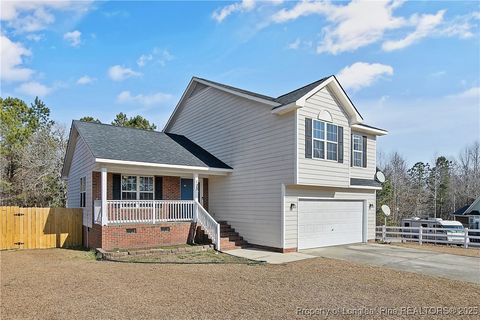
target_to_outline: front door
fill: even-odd
[[[181,200],[193,200],[193,179],[181,179]]]

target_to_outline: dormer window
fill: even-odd
[[[336,125],[317,120],[313,120],[312,132],[313,154],[313,158],[330,160],[337,161],[338,159],[338,128]]]

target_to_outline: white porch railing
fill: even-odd
[[[191,221],[199,223],[204,229],[211,239],[215,246],[216,250],[220,250],[220,226],[201,205],[200,203],[194,200],[107,200],[107,218],[102,223],[101,201],[95,201],[94,215],[95,223],[102,224],[152,223],[182,221]]]
[[[200,203],[196,202],[198,210],[197,217],[197,222],[203,227],[205,231],[209,236],[215,246],[215,250],[220,250],[220,224],[214,220],[206,210],[202,207]]]
[[[446,228],[409,227],[378,226],[376,229],[376,239],[386,242],[417,242],[420,244],[425,243],[461,245],[466,248],[471,247],[480,247],[480,229],[470,229],[466,228],[462,230],[457,230]]]
[[[107,200],[107,210],[108,214],[107,219],[108,224],[142,223],[153,223],[171,221],[190,221],[194,220],[195,210],[195,202],[192,200],[113,200]]]

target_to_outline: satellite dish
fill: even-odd
[[[377,171],[375,175],[376,180],[381,183],[384,183],[386,179],[384,174],[380,171]]]
[[[390,208],[386,205],[382,205],[381,208],[381,209],[385,216],[390,216],[391,212]]]

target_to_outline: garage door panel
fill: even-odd
[[[299,217],[298,236],[298,245],[299,249],[303,249],[360,242],[362,241],[363,217],[363,201],[334,201],[328,200],[322,201],[300,200],[299,204],[298,219]]]

